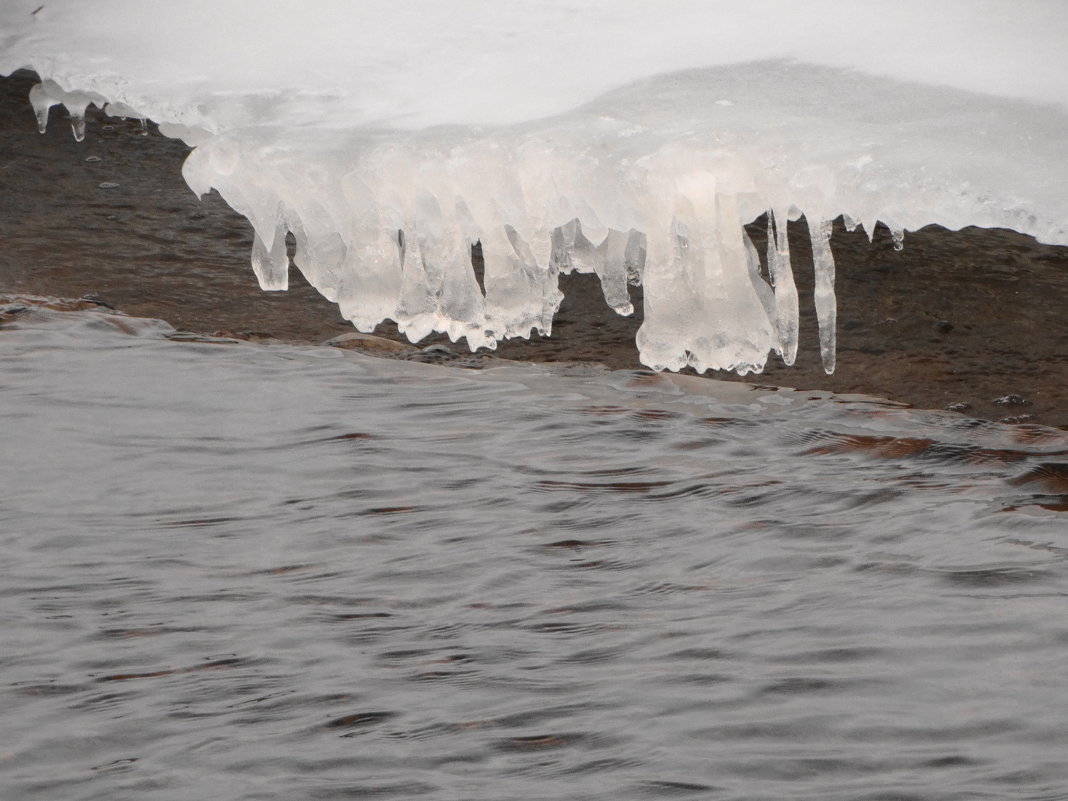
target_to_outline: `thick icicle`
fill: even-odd
[[[831,221],[824,221],[814,224],[809,218],[809,227],[812,245],[814,272],[814,300],[819,328],[820,348],[824,369],[827,374],[833,374],[836,366],[836,301],[834,285],[835,277],[835,264],[830,245],[830,238],[833,225]]]
[[[43,134],[46,133],[50,109],[53,105],[57,105],[60,101],[52,98],[40,82],[31,88],[29,94],[29,100],[34,111],[37,120],[39,133]]]
[[[642,362],[658,369],[678,370],[689,365],[699,372],[714,369],[734,370],[741,374],[762,370],[769,352],[775,343],[766,303],[771,302],[771,290],[755,272],[739,217],[736,194],[720,191],[716,175],[703,171],[689,173],[676,180],[673,216],[667,237],[654,227],[647,233],[649,250],[645,273],[645,319],[637,337]]]
[[[387,195],[389,188],[363,179],[353,173],[342,179],[342,192],[353,216],[342,236],[348,246],[342,267],[338,302],[343,316],[353,322],[359,331],[370,334],[384,318],[396,318],[401,292],[401,264],[400,243],[397,232],[403,229],[403,217]]]
[[[405,334],[411,342],[417,342],[434,330],[437,315],[434,302],[435,290],[431,287],[440,283],[440,275],[436,275],[431,262],[429,271],[418,236],[409,236],[402,230],[398,230],[397,235],[402,275],[401,280],[401,292],[396,315],[398,330]]]
[[[496,336],[529,338],[531,328],[544,335],[551,334],[552,319],[563,297],[558,288],[558,272],[551,264],[540,265],[527,242],[513,226],[505,224],[501,229],[491,230],[482,240],[485,271],[487,326]]]
[[[330,218],[320,205],[313,202],[302,207],[302,213],[287,214],[287,221],[295,240],[293,262],[312,286],[331,302],[337,302],[341,266],[345,259],[346,247],[339,233],[323,225],[322,221]]]
[[[588,273],[596,272],[595,264],[597,260],[596,248],[583,233],[581,223],[577,217],[553,229],[552,236],[551,260],[561,274],[567,274],[571,272]]]
[[[398,328],[414,343],[435,330],[445,332],[453,342],[465,336],[472,350],[482,346],[495,346],[495,341],[486,337],[484,301],[472,271],[469,242],[455,226],[450,226],[436,197],[426,194],[416,203],[418,216],[403,235],[401,299],[397,311]]]
[[[471,259],[471,242],[454,222],[455,217],[444,213],[437,198],[426,195],[419,207],[421,213],[413,238],[416,242],[433,307],[435,329],[445,332],[453,342],[465,336],[472,351],[480,347],[496,348],[496,341],[486,335],[485,301],[474,275]]]

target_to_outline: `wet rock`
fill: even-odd
[[[936,324],[936,328],[939,333],[943,334],[947,334],[952,331],[954,327],[952,323],[947,320],[939,320]]]
[[[999,422],[1009,424],[1025,423],[1033,420],[1033,415],[1027,414],[1021,414],[1023,415],[1008,416],[999,420]]]
[[[410,354],[407,358],[412,361],[417,361],[422,363],[435,364],[453,363],[459,357],[456,353],[443,345],[439,344],[433,344],[421,349],[417,352]]]
[[[88,293],[82,296],[81,300],[115,311],[116,307],[112,305],[103,299],[96,293]]]
[[[992,400],[992,404],[996,406],[1028,406],[1033,405],[1031,401],[1017,394],[1009,394]]]
[[[272,333],[252,330],[217,330],[211,335],[210,339],[216,340],[237,341],[257,342],[272,341],[277,339]]]
[[[418,351],[413,346],[374,335],[357,332],[351,332],[333,338],[323,343],[325,345],[345,349],[350,349],[396,357],[402,356]]]

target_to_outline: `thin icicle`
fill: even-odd
[[[77,142],[81,142],[85,139],[86,127],[85,114],[87,106],[79,107],[76,106],[68,108],[72,130],[74,137]]]
[[[827,374],[833,374],[836,366],[836,302],[834,286],[835,276],[835,264],[830,245],[830,239],[833,223],[827,220],[814,224],[809,220],[809,227],[812,245],[815,284],[814,300],[819,328],[820,347],[824,369]]]
[[[794,365],[798,346],[799,318],[799,302],[791,266],[786,214],[776,215],[774,210],[768,210],[767,255],[770,275],[775,295],[775,326],[780,355],[786,365]]]
[[[628,283],[632,286],[640,286],[642,282],[642,276],[645,267],[646,253],[646,242],[644,233],[631,228],[628,233],[628,239],[625,256]]]
[[[288,281],[289,261],[286,240],[287,229],[283,221],[279,219],[270,248],[265,245],[258,232],[255,233],[251,258],[253,269],[261,288],[266,291],[284,291],[288,289]]]

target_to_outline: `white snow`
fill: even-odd
[[[1068,238],[1068,6],[1055,0],[709,2],[600,0],[281,2],[8,0],[0,10],[0,75],[28,66],[43,78],[30,100],[43,126],[51,105],[64,104],[80,139],[89,102],[122,116],[149,118],[195,147],[183,170],[194,192],[215,189],[256,228],[252,264],[264,289],[285,289],[288,280],[287,231],[297,239],[296,266],[363,331],[394,318],[413,341],[435,329],[489,348],[500,338],[548,332],[559,301],[558,274],[573,269],[598,273],[609,305],[630,314],[627,283],[644,285],[645,322],[637,337],[642,361],[656,368],[761,370],[771,350],[791,364],[797,349],[798,313],[784,224],[804,213],[812,233],[821,349],[828,372],[834,368],[834,263],[827,243],[830,221],[841,215],[871,233],[878,219],[902,235],[925,224],[1007,226],[1059,245]],[[741,226],[768,211],[768,282]],[[471,268],[470,246],[481,240],[486,265],[484,297]]]

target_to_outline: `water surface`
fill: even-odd
[[[4,614],[0,652],[0,797],[26,799],[660,799],[1068,799],[1068,712],[1064,684],[1068,638],[1068,434],[1036,426],[1010,426],[856,400],[630,372],[518,366],[479,372],[375,359],[333,349],[181,340],[166,324],[87,312],[68,314],[30,308],[0,330],[0,601]]]

